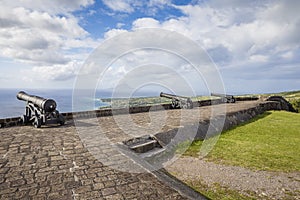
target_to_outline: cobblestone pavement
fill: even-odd
[[[61,127],[56,127],[36,129],[30,126],[5,128],[0,130],[1,137],[0,156],[0,199],[22,199],[26,198],[39,199],[185,199],[179,193],[158,180],[155,176],[150,173],[144,173],[136,174],[121,172],[104,165],[95,158],[83,145],[75,130],[74,125],[70,123]]]
[[[187,199],[171,186],[162,181],[155,175],[116,150],[112,145],[133,137],[165,131],[200,119],[191,117],[201,114],[201,119],[208,118],[210,111],[209,106],[186,111],[188,116],[184,122],[180,122],[180,110],[158,111],[154,112],[115,116],[117,118],[109,117],[104,117],[93,119],[85,119],[76,121],[76,128],[71,120],[63,126],[44,126],[39,129],[29,126],[20,126],[0,129],[0,199]],[[258,102],[246,102],[234,105],[230,105],[226,108],[233,111],[255,106]],[[122,170],[123,166],[130,168],[139,168],[139,173],[134,173],[127,170]],[[135,126],[128,127],[127,119],[131,119]],[[157,123],[161,123],[165,119],[160,129],[156,127]],[[121,123],[125,124],[124,128]]]

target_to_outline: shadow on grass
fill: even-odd
[[[221,134],[225,134],[229,132],[230,131],[234,130],[240,127],[242,127],[251,123],[256,122],[262,119],[263,119],[268,116],[272,114],[272,112],[271,111],[267,111],[262,114],[256,116],[251,119],[241,123],[228,129],[223,131]]]
[[[176,153],[181,154],[182,154],[185,156],[199,157],[198,153],[199,152],[201,147],[204,140],[205,139],[195,139],[192,141],[186,141],[181,143],[177,145],[176,149]],[[233,126],[226,130],[223,130],[221,134],[222,135],[224,135],[229,133],[233,130],[238,129],[236,128],[242,127],[251,123],[256,122],[263,119],[272,114],[272,112],[271,111],[267,111],[250,119],[237,125]],[[206,138],[206,140],[213,139],[214,136],[210,137],[212,138]]]

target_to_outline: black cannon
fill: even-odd
[[[62,125],[66,122],[65,121],[64,117],[56,110],[56,102],[52,99],[45,99],[41,97],[32,95],[30,95],[22,91],[20,91],[17,95],[17,99],[22,100],[27,102],[26,105],[25,113],[26,114],[21,117],[21,122],[26,125],[30,123],[36,127],[36,128],[40,128],[41,126],[42,125],[58,123]]]
[[[235,97],[232,95],[223,94],[215,93],[211,93],[211,96],[221,97],[221,101],[224,103],[235,103],[236,101]]]
[[[192,100],[188,97],[174,95],[161,92],[160,95],[160,97],[164,97],[170,99],[172,99],[172,105],[171,103],[172,108],[178,108],[191,109],[193,108],[193,104]]]

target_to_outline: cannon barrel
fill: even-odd
[[[222,97],[226,97],[233,98],[233,95],[222,94],[218,93],[211,93],[211,96]]]
[[[46,99],[38,96],[30,95],[24,92],[25,91],[20,91],[17,95],[17,99],[33,103],[33,104],[42,109],[46,112],[52,112],[56,110],[56,102],[52,99]]]
[[[211,96],[214,96],[221,97],[221,100],[225,103],[235,103],[236,101],[235,97],[232,95],[223,94],[217,93],[211,93]]]
[[[169,94],[161,92],[160,95],[160,97],[166,97],[164,98],[174,99],[172,98],[177,99],[189,99],[189,97],[185,97],[171,94]]]
[[[160,95],[160,97],[164,97],[167,98],[172,99],[172,105],[171,103],[172,108],[183,108],[192,109],[193,107],[193,103],[191,99],[192,98],[182,96],[174,95],[161,92]]]

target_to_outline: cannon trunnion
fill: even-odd
[[[188,97],[174,95],[161,92],[160,95],[160,97],[164,97],[172,100],[172,105],[171,103],[172,108],[191,109],[193,108],[193,104],[192,100]]]
[[[20,91],[17,95],[17,100],[22,100],[27,102],[26,104],[25,113],[21,118],[21,122],[25,125],[30,123],[36,127],[36,128],[40,128],[42,124],[43,125],[49,124],[53,124],[57,123],[62,125],[66,122],[65,121],[64,117],[56,110],[57,105],[55,101],[52,99],[46,99],[42,97],[31,95],[28,94],[22,91]]]

